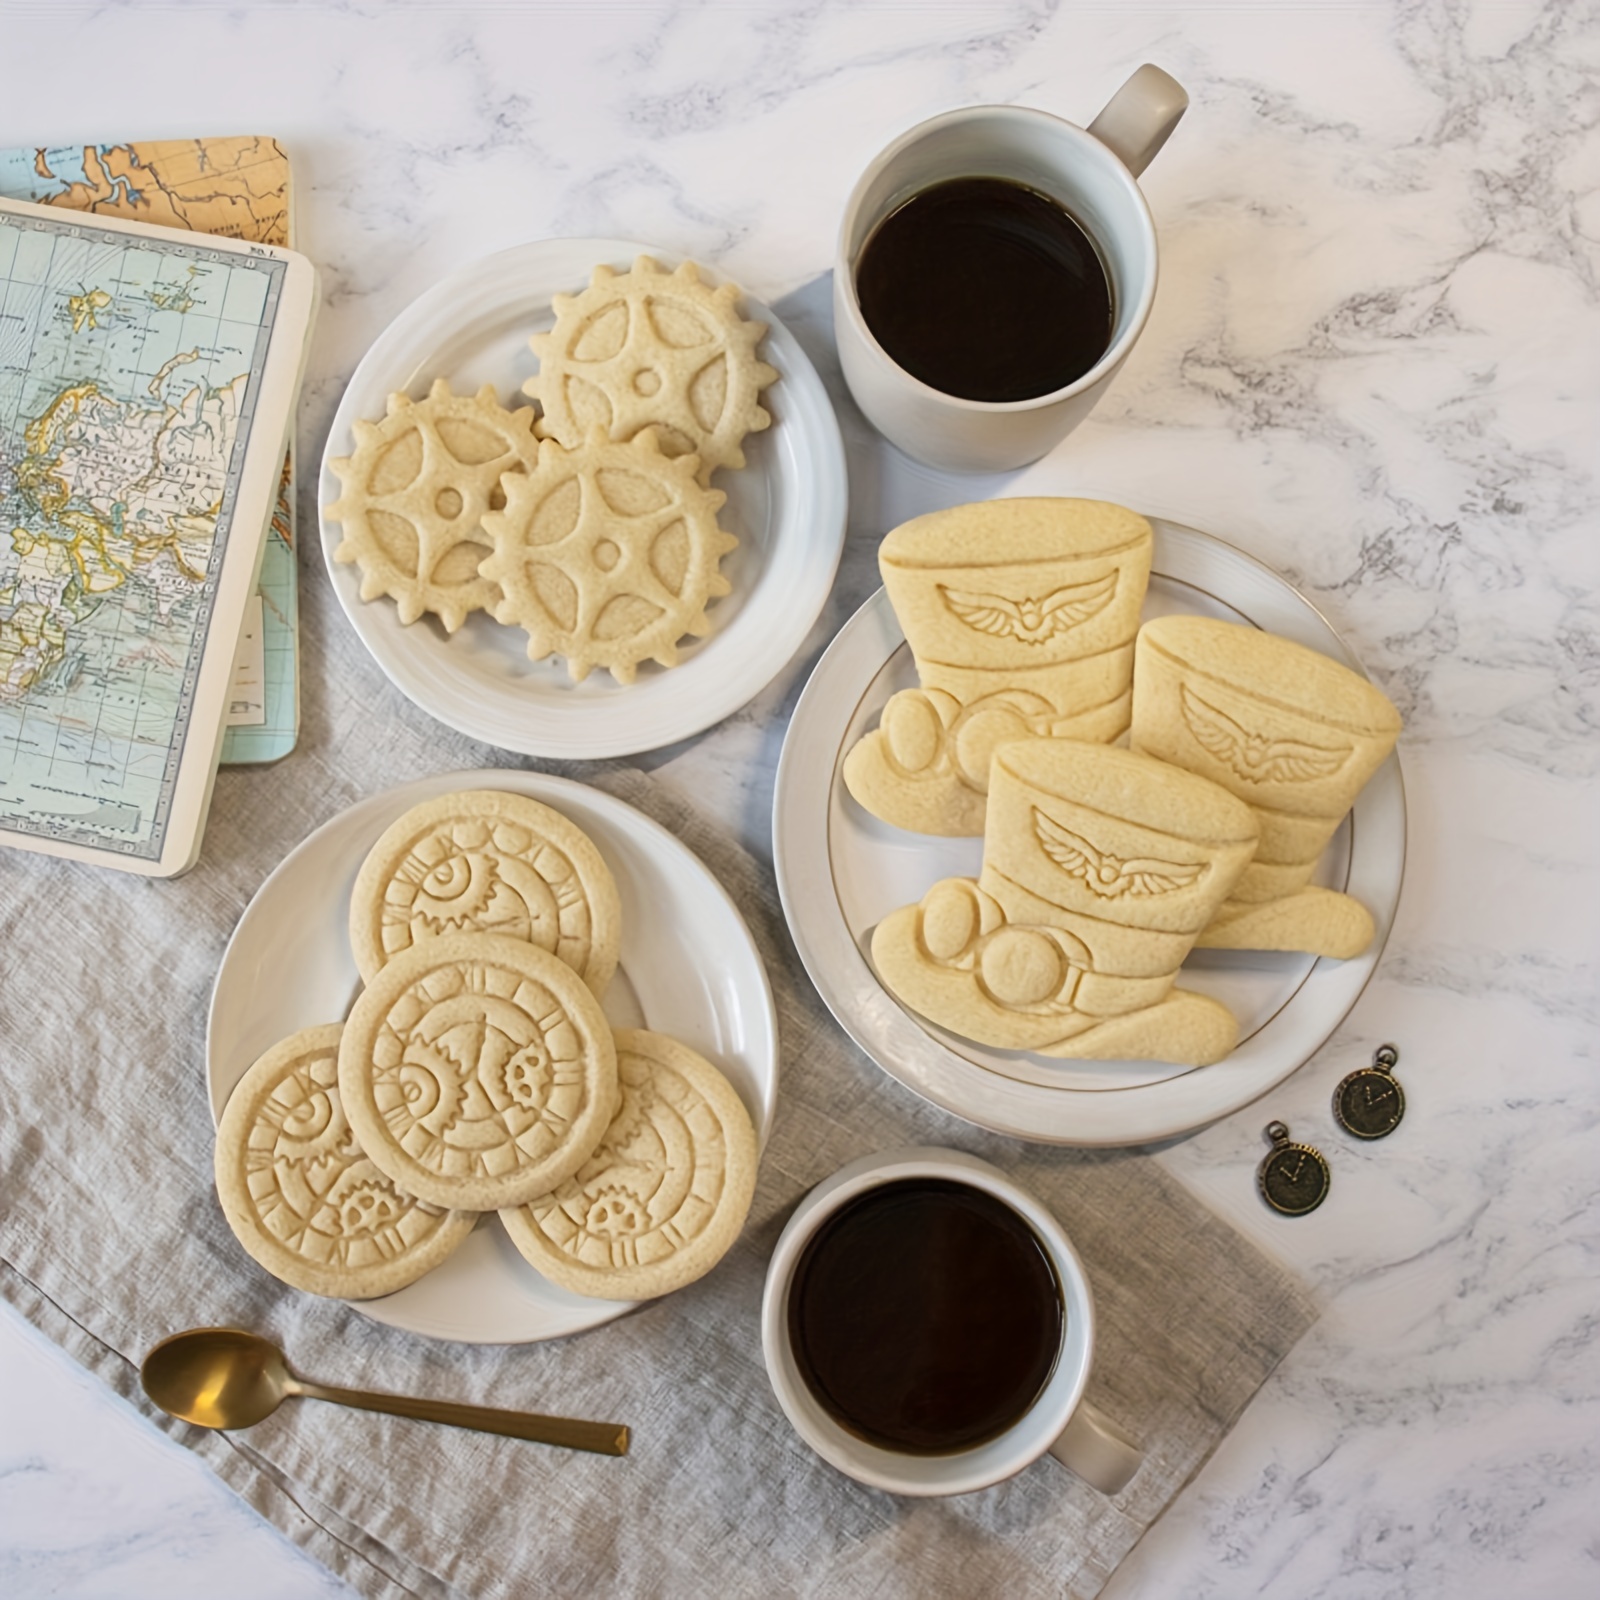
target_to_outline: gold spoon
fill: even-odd
[[[141,1382],[148,1397],[169,1414],[202,1427],[221,1429],[247,1428],[271,1415],[287,1396],[302,1396],[354,1407],[618,1457],[628,1452],[630,1431],[624,1426],[322,1385],[293,1376],[280,1349],[264,1338],[233,1328],[200,1328],[172,1335],[149,1350],[141,1367]]]

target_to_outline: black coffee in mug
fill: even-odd
[[[919,1455],[970,1449],[1002,1434],[1025,1415],[1051,1379],[1063,1339],[1063,1296],[1053,1263],[1026,1220],[984,1190],[949,1180],[916,1177],[873,1189],[841,1207],[811,1237],[795,1269],[787,1303],[790,1344],[803,1381],[834,1420],[853,1434],[883,1448]]]
[[[865,322],[884,351],[904,371],[945,394],[977,401],[1021,401],[1053,393],[1090,372],[1111,345],[1114,303],[1107,274],[1090,236],[1060,204],[1042,193],[1007,179],[979,176],[942,181],[912,196],[883,219],[866,241],[854,269],[857,294]]]

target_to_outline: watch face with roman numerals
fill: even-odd
[[[1391,1133],[1404,1115],[1405,1099],[1401,1087],[1391,1073],[1375,1066],[1354,1071],[1339,1083],[1333,1097],[1333,1109],[1338,1122],[1349,1132],[1363,1139],[1376,1139]]]

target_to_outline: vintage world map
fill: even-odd
[[[91,217],[29,218],[0,212],[0,826],[146,857],[157,856],[210,609],[212,574],[267,328],[274,264],[169,241],[144,241],[97,229]]]

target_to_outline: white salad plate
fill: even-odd
[[[534,773],[491,770],[433,776],[368,798],[343,811],[304,840],[262,884],[234,930],[215,981],[209,1013],[206,1070],[214,1121],[248,1067],[274,1043],[301,1029],[344,1019],[362,987],[349,942],[349,899],[358,870],[379,835],[413,805],[461,789],[505,789],[537,799],[562,813],[591,837],[616,879],[622,910],[621,960],[603,1003],[613,1027],[649,1027],[686,1043],[717,1066],[738,1090],[764,1148],[776,1104],[778,1071],[776,1016],[766,972],[743,918],[709,869],[669,832],[622,801],[578,783]],[[350,1303],[373,1319],[419,1334],[474,1343],[520,1343],[559,1337],[607,1323],[631,1309],[632,1303],[580,1297],[549,1282],[521,1257],[493,1213],[487,1214],[453,1255],[417,1282],[386,1297]]]
[[[720,566],[733,591],[709,607],[710,635],[682,641],[680,664],[668,670],[646,661],[632,685],[618,685],[603,669],[574,684],[562,660],[528,661],[524,631],[475,612],[453,636],[432,615],[403,626],[392,600],[361,601],[359,568],[332,559],[342,536],[338,524],[321,517],[322,548],[333,589],[358,635],[389,678],[419,707],[460,732],[505,749],[542,757],[588,759],[635,754],[687,738],[726,717],[758,693],[793,656],[812,626],[831,588],[844,539],[847,495],[845,456],[836,417],[818,375],[796,340],[769,308],[746,295],[742,314],[769,326],[758,352],[780,375],[761,395],[772,426],[745,438],[746,467],[716,473],[713,484],[728,495],[717,522],[741,541]],[[447,379],[458,395],[491,384],[504,405],[522,404],[521,384],[539,369],[527,339],[553,326],[552,296],[583,291],[598,263],[626,271],[642,253],[671,269],[681,259],[649,246],[615,240],[563,239],[520,245],[465,266],[417,299],[380,335],[354,372],[333,421],[321,468],[320,505],[327,506],[342,492],[327,462],[354,452],[353,422],[383,418],[391,392],[422,398],[436,379]]]
[[[937,1105],[987,1129],[1034,1141],[1075,1146],[1125,1146],[1183,1134],[1238,1109],[1278,1084],[1314,1054],[1353,1006],[1378,963],[1398,904],[1406,847],[1406,810],[1399,761],[1392,755],[1369,782],[1326,851],[1314,881],[1349,892],[1373,913],[1378,931],[1366,953],[1345,962],[1287,953],[1195,951],[1185,963],[1180,982],[1225,1003],[1241,1022],[1240,1045],[1222,1062],[1198,1069],[1151,1062],[1067,1061],[980,1046],[940,1029],[899,1004],[877,980],[869,954],[872,929],[892,910],[918,901],[939,878],[979,873],[983,841],[912,834],[873,818],[846,792],[842,761],[894,692],[917,684],[914,661],[886,595],[880,588],[846,624],[818,663],[796,707],[780,758],[774,807],[774,864],[785,915],[807,971],[839,1023],[884,1071]],[[1186,612],[1253,624],[1326,654],[1358,671],[1363,669],[1329,623],[1288,583],[1251,557],[1212,536],[1153,518],[1154,566],[1144,616]]]

